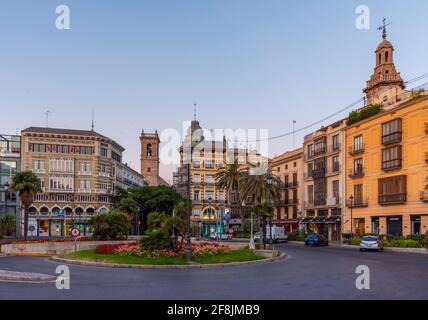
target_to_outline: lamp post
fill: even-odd
[[[267,177],[267,185],[271,187],[273,183],[272,171],[271,168],[268,168]],[[270,216],[269,225],[269,229],[270,241],[273,245],[272,228],[272,219]],[[272,205],[272,199],[269,199],[269,204]]]
[[[253,218],[253,212],[251,209],[250,214],[250,218],[251,224],[250,231],[251,233],[249,247],[252,250],[256,249],[255,248],[254,236],[253,223],[254,225]],[[245,206],[245,202],[243,202],[243,206]]]
[[[353,207],[354,197],[352,194],[349,198],[350,204],[350,220],[351,236],[350,234],[351,243],[352,245],[353,233],[353,218],[352,211]]]

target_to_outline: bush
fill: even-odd
[[[234,238],[249,239],[250,239],[251,235],[250,233],[239,231],[235,231],[233,235]]]
[[[291,241],[301,241],[299,242],[305,241],[306,237],[306,233],[305,232],[293,231],[288,234],[288,240]]]
[[[129,245],[127,244],[121,243],[119,244],[110,244],[98,245],[95,249],[95,253],[100,254],[114,254],[117,249],[123,245]]]
[[[149,251],[161,249],[172,249],[173,247],[173,239],[169,234],[164,232],[163,230],[157,229],[156,230],[146,231],[147,236],[140,239],[140,245],[142,250],[145,251]]]
[[[383,108],[381,104],[375,104],[368,106],[358,111],[353,111],[349,114],[347,122],[347,125],[351,125],[375,115],[381,112]]]
[[[386,247],[407,248],[420,248],[422,247],[422,243],[418,241],[414,240],[389,240],[384,243],[385,248]]]
[[[9,214],[5,215],[0,217],[0,239],[4,236],[11,236],[14,234],[16,226],[16,219],[15,215]]]
[[[428,231],[426,231],[423,242],[426,249],[427,248],[428,250]]]
[[[129,217],[125,213],[117,212],[110,212],[110,213],[98,215],[91,218],[92,219],[88,222],[93,229],[93,233],[92,237],[96,240],[122,240],[127,239],[129,229],[131,224]]]

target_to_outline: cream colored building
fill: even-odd
[[[304,218],[302,222],[306,227],[307,231],[320,233],[328,236],[329,240],[340,240],[342,231],[341,223],[344,206],[345,182],[345,177],[343,168],[345,161],[345,154],[343,149],[344,141],[344,134],[342,130],[346,124],[346,120],[341,120],[320,129],[304,137],[303,156],[303,165],[304,169],[303,182],[303,214]]]
[[[112,208],[115,185],[126,186],[122,173],[127,171],[122,162],[122,153],[125,149],[113,140],[94,131],[62,129],[31,127],[22,131],[22,170],[32,170],[41,180],[43,193],[35,195],[33,204],[30,209],[30,226],[33,226],[32,236],[61,236],[73,223],[80,226],[83,235],[88,232],[87,223],[92,216],[108,212]],[[141,175],[135,184],[141,184]]]
[[[283,226],[286,232],[298,231],[302,213],[302,189],[303,185],[302,181],[303,177],[303,147],[295,150],[286,152],[273,158],[270,162],[270,166],[274,175],[280,178],[282,183],[281,188],[281,198],[275,207],[275,214],[273,222],[276,225]]]

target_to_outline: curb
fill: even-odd
[[[236,262],[213,264],[201,264],[179,265],[147,265],[125,264],[110,263],[91,261],[77,260],[67,259],[56,256],[52,257],[48,260],[52,262],[78,265],[99,267],[118,268],[145,269],[203,269],[208,268],[229,267],[246,265],[259,264],[263,264],[275,262],[281,260],[286,259],[287,256],[282,252],[279,256],[265,259],[248,261],[240,262]]]
[[[38,283],[46,283],[55,281],[58,277],[49,275],[35,273],[17,272],[8,271],[0,270],[0,282],[15,282]]]

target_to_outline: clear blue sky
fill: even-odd
[[[297,121],[296,129],[328,115],[362,96],[362,90],[373,69],[375,48],[382,38],[376,28],[384,17],[393,22],[388,31],[389,39],[395,47],[395,63],[405,80],[428,72],[428,44],[426,37],[428,26],[428,2],[424,0],[403,1],[379,0],[374,1],[332,0],[327,1],[217,0],[126,1],[2,0],[0,4],[0,83],[1,133],[14,133],[19,128],[44,125],[44,112],[48,109],[52,112],[49,123],[51,127],[90,129],[91,107],[95,108],[97,131],[116,140],[126,148],[124,160],[139,169],[139,135],[143,127],[146,131],[176,128],[181,131],[182,121],[192,119],[194,99],[198,102],[198,117],[205,128],[268,128],[271,136],[291,131],[293,118]],[[71,30],[60,31],[55,28],[55,7],[60,4],[69,5],[71,12]],[[355,28],[355,8],[362,3],[371,8],[371,31],[362,31]],[[292,137],[287,137],[270,144],[271,156],[293,147]],[[170,168],[161,168],[164,179],[170,180]],[[297,146],[302,140],[303,133],[296,136]]]

